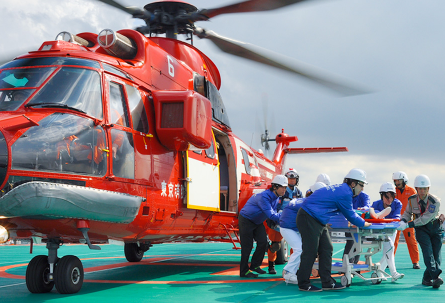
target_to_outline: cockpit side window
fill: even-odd
[[[112,165],[113,174],[117,177],[132,179],[134,179],[135,175],[134,147],[134,146],[132,133],[113,128],[111,130],[112,146],[111,155],[113,163]]]
[[[124,93],[122,85],[114,82],[109,82],[109,87],[110,109],[110,123],[119,125],[129,127],[128,119],[128,115]]]
[[[136,88],[131,85],[126,84],[125,86],[127,93],[128,101],[131,115],[133,124],[133,129],[143,133],[149,133],[148,120],[144,104],[140,93],[137,88]]]
[[[202,76],[196,73],[194,73],[194,77],[193,82],[194,86],[194,90],[200,94],[206,97],[207,97],[207,93],[206,82],[207,82],[204,76]]]

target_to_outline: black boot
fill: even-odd
[[[277,273],[274,266],[275,264],[275,262],[273,261],[269,261],[269,269],[268,267],[269,274],[277,274]]]

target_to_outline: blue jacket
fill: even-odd
[[[329,222],[330,218],[336,215],[340,212],[345,216],[348,221],[359,227],[364,227],[365,221],[355,213],[352,207],[352,198],[353,194],[351,188],[346,183],[329,186],[318,190],[304,200],[302,207],[309,215],[318,220],[321,224],[325,225]]]
[[[299,231],[296,224],[296,220],[297,214],[304,201],[304,198],[300,198],[298,199],[294,199],[290,201],[288,205],[284,208],[280,218],[280,227],[285,228],[291,229],[295,231]]]
[[[401,217],[402,202],[395,198],[391,205],[391,210],[390,214],[385,217],[387,219],[400,219]],[[383,202],[383,200],[379,200],[374,202],[373,201],[372,207],[376,212],[380,212],[381,211],[385,208]]]
[[[364,208],[364,210],[369,210],[369,209],[371,206],[370,198],[368,194],[367,194],[362,191],[360,194],[354,197],[353,198],[353,209],[356,210],[360,207],[360,208]]]
[[[287,186],[285,194],[281,197],[280,198],[279,204],[277,208],[277,211],[284,210],[284,209],[292,199],[299,198],[303,198],[302,193],[295,185],[293,190],[292,190],[288,187]]]
[[[277,199],[277,195],[270,190],[266,190],[258,194],[253,195],[246,203],[244,207],[240,210],[240,215],[250,220],[256,224],[261,224],[268,218],[272,220],[277,223],[279,222],[280,215],[276,212],[278,204],[279,199]]]

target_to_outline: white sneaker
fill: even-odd
[[[286,284],[298,284],[298,281],[297,276],[289,272],[286,272],[284,276],[284,277]]]
[[[392,276],[392,282],[394,282],[398,280],[398,279],[402,279],[404,276],[404,274],[401,274],[397,272],[393,275]]]

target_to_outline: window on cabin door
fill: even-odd
[[[109,81],[109,120],[112,126],[110,131],[111,139],[110,155],[112,159],[112,171],[114,176],[129,179],[134,179],[135,175],[134,145],[133,138],[133,134],[130,128],[130,121],[128,113],[128,109],[124,86],[123,84]]]

